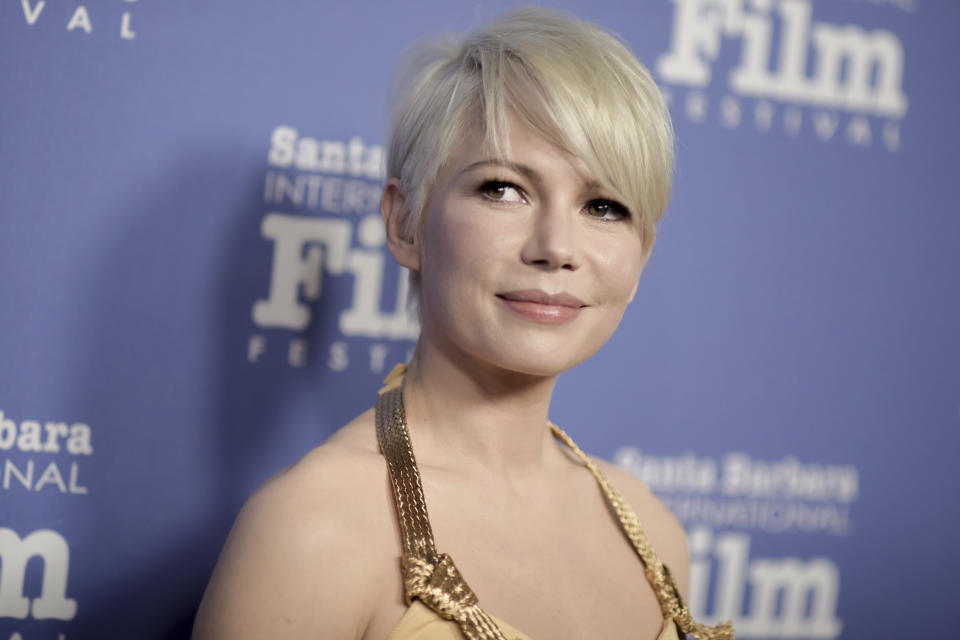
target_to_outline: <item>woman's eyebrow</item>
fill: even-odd
[[[528,166],[506,160],[496,159],[484,159],[473,163],[464,168],[461,173],[465,173],[482,166],[496,166],[505,168],[531,179],[536,179],[539,175],[534,169]]]

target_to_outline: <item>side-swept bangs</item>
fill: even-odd
[[[672,181],[673,129],[665,103],[649,72],[615,35],[570,15],[538,8],[526,8],[507,13],[490,26],[474,32],[461,41],[450,39],[424,44],[412,50],[395,92],[387,164],[388,178],[397,178],[411,200],[405,229],[411,238],[419,230],[420,217],[445,162],[458,150],[458,145],[480,126],[490,153],[504,159],[509,157],[509,117],[543,136],[546,140],[583,161],[595,178],[638,217],[646,251],[652,246],[655,228],[667,205]]]

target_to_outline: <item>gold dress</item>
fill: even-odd
[[[427,513],[420,479],[406,425],[402,396],[403,365],[398,365],[387,378],[376,403],[376,422],[379,445],[388,465],[404,550],[401,564],[408,609],[388,636],[388,640],[530,640],[529,636],[480,609],[477,597],[460,574],[450,556],[437,551]],[[669,571],[652,550],[635,514],[593,463],[562,430],[550,423],[554,436],[568,446],[594,476],[618,518],[625,533],[637,552],[664,615],[663,627],[656,640],[678,640],[689,635],[702,640],[734,640],[730,623],[710,627],[694,622],[675,585]]]
[[[438,614],[418,600],[414,600],[401,619],[388,636],[386,640],[462,640],[464,636],[457,623],[443,618]],[[490,619],[497,625],[504,637],[510,640],[533,640],[508,624],[491,615]],[[676,628],[672,620],[665,619],[660,633],[656,640],[679,640]]]

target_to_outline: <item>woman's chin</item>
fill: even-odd
[[[588,358],[593,353],[573,353],[563,349],[536,349],[526,344],[525,348],[521,348],[509,350],[494,357],[490,354],[480,360],[493,368],[523,376],[528,376],[532,378],[550,378],[555,377],[573,368]]]

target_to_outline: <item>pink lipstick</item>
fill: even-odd
[[[577,317],[582,309],[588,306],[573,295],[566,293],[549,294],[541,290],[529,289],[505,292],[497,295],[509,309],[520,315],[537,322],[548,324],[562,324],[570,321]]]

